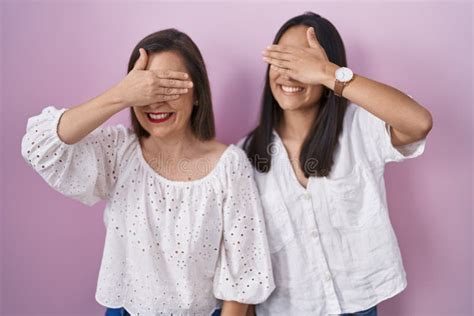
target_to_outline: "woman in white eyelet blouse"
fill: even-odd
[[[53,189],[91,206],[99,200],[107,200],[104,219],[107,232],[96,292],[96,301],[109,308],[124,308],[124,312],[136,315],[211,315],[221,307],[220,300],[224,300],[222,315],[246,315],[247,304],[261,303],[268,297],[274,288],[269,252],[260,201],[252,173],[252,168],[244,152],[234,145],[226,147],[212,140],[213,134],[212,110],[206,72],[197,48],[185,34],[175,30],[166,30],[150,35],[139,43],[132,54],[127,77],[116,86],[95,99],[68,110],[48,106],[40,114],[29,119],[26,133],[22,141],[22,153],[25,159]],[[132,111],[135,119],[134,124],[140,124],[140,133],[148,132],[150,137],[138,136],[137,132],[120,125],[97,128],[104,120],[134,103]],[[176,171],[163,169],[167,151],[181,148],[185,164],[178,164]],[[204,152],[200,165],[194,163],[193,152]],[[201,114],[200,124],[208,124],[208,130],[199,126],[190,127]],[[166,147],[166,141],[173,140],[172,146]],[[210,139],[205,141],[190,135]],[[194,69],[187,68],[192,61]]]
[[[416,157],[422,154],[432,122],[430,113],[409,96],[391,87],[358,75],[353,75],[351,81],[344,81],[346,74],[350,79],[352,72],[347,68],[339,68],[346,65],[344,46],[336,29],[329,21],[316,14],[309,12],[288,20],[278,31],[273,44],[263,52],[264,61],[269,64],[263,95],[261,117],[257,128],[238,143],[245,149],[255,168],[255,176],[263,205],[276,288],[266,301],[256,306],[257,316],[296,315],[301,316],[330,315],[377,316],[377,304],[401,292],[407,284],[399,247],[389,218],[383,174],[385,164]],[[337,86],[336,79],[347,83],[341,91]]]

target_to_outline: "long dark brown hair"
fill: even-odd
[[[310,131],[303,144],[299,158],[300,166],[304,173],[305,177],[314,176],[320,177],[329,175],[333,164],[333,156],[338,144],[338,139],[342,129],[343,119],[348,103],[346,99],[335,96],[332,90],[325,88],[319,102],[319,109],[317,117],[311,126]],[[273,129],[276,129],[283,115],[283,111],[275,99],[270,88],[269,75],[269,67],[266,69],[265,82],[261,104],[261,112],[258,126],[248,135],[243,146],[251,162],[259,172],[268,172],[271,167],[271,162],[273,137]],[[347,65],[344,44],[337,30],[329,21],[317,14],[310,12],[289,19],[280,29],[275,36],[273,43],[277,44],[285,31],[294,26],[303,25],[314,28],[319,42],[327,54],[329,61],[342,67]]]
[[[210,87],[207,72],[203,58],[197,46],[188,35],[175,29],[166,29],[151,34],[147,36],[136,45],[131,54],[128,65],[128,73],[132,70],[139,56],[139,48],[144,48],[148,54],[170,51],[177,52],[183,59],[190,78],[194,85],[195,98],[198,105],[193,107],[191,115],[191,128],[196,137],[201,140],[209,140],[215,138],[215,128]],[[132,107],[131,110],[131,123],[134,131],[139,138],[144,137],[149,137],[149,134],[140,124]]]

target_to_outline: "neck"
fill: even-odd
[[[281,121],[278,127],[278,131],[282,138],[286,140],[296,141],[301,143],[305,140],[311,129],[313,123],[317,116],[319,109],[319,105],[306,109],[291,111],[287,110],[283,112],[283,116]]]
[[[156,157],[158,155],[164,158],[171,159],[175,159],[185,157],[197,140],[193,132],[189,128],[184,131],[164,137],[149,136],[143,143],[146,150]]]

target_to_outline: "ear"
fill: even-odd
[[[318,41],[313,27],[309,27],[306,32],[307,39],[308,43],[311,48],[319,47],[320,45]]]
[[[147,65],[148,59],[148,57],[145,49],[141,48],[139,48],[139,51],[140,55],[135,64],[133,68],[135,70],[145,70]]]

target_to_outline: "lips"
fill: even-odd
[[[306,89],[304,87],[296,86],[291,86],[278,84],[279,89],[284,93],[282,94],[293,96],[293,95],[297,95],[302,93],[305,92]]]
[[[162,123],[170,119],[174,114],[173,112],[147,112],[146,114],[149,121],[153,123]]]

